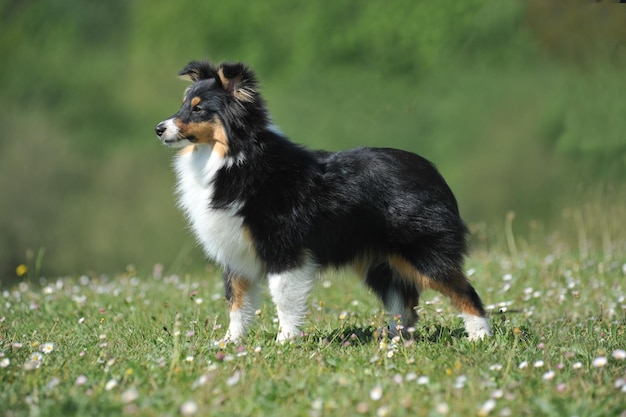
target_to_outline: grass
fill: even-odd
[[[180,276],[163,274],[158,265],[153,273],[139,273],[131,267],[122,275],[67,277],[20,284],[0,294],[0,416],[117,415],[165,416],[190,415],[251,416],[323,416],[327,415],[426,416],[617,416],[626,411],[626,246],[623,240],[612,239],[610,253],[599,251],[597,257],[591,244],[583,254],[553,236],[542,236],[545,245],[530,246],[519,242],[513,253],[505,244],[488,250],[475,249],[466,266],[489,311],[495,335],[489,340],[471,344],[463,336],[462,322],[445,299],[433,292],[423,294],[419,322],[411,337],[390,340],[379,336],[385,317],[377,300],[352,277],[332,274],[323,278],[313,293],[304,337],[296,343],[282,346],[274,343],[277,325],[272,305],[267,299],[246,342],[240,346],[220,346],[213,343],[223,335],[228,322],[218,270],[210,269],[207,273]]]

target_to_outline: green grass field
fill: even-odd
[[[323,276],[312,295],[305,336],[294,344],[281,346],[273,342],[278,328],[273,307],[267,298],[248,339],[242,346],[220,346],[213,343],[223,335],[228,324],[219,271],[178,276],[159,271],[144,273],[130,269],[116,276],[63,277],[20,284],[2,291],[0,313],[0,416],[138,415],[143,416],[353,416],[626,416],[626,253],[624,240],[611,238],[588,244],[583,233],[574,246],[553,234],[541,236],[542,245],[524,244],[509,233],[503,244],[476,244],[466,266],[491,315],[495,336],[477,344],[465,340],[461,321],[446,299],[431,291],[422,296],[419,322],[409,338],[388,340],[379,336],[385,317],[377,300],[348,273]]]

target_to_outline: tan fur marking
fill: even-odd
[[[218,118],[217,121],[214,125],[214,138],[215,142],[214,151],[218,153],[222,158],[228,154],[229,148],[229,143],[227,135],[224,127],[221,121]]]
[[[430,287],[430,280],[426,277],[419,273],[408,261],[402,257],[397,255],[393,255],[389,257],[389,263],[401,276],[415,284],[419,291],[426,288]]]
[[[367,276],[367,273],[373,260],[366,256],[357,257],[353,262],[352,267],[355,272],[360,278],[365,280]]]
[[[223,68],[219,68],[218,73],[218,75],[223,86],[225,90],[231,90],[233,86],[232,84],[236,82],[237,79],[230,79],[225,76],[223,70]]]
[[[252,235],[252,233],[248,227],[244,226],[242,229],[242,234],[245,241],[252,247],[253,247],[254,243]]]
[[[196,96],[192,98],[190,104],[192,108],[196,106],[201,102],[201,98],[197,96]]]
[[[242,78],[241,74],[231,79],[228,78],[224,75],[222,67],[218,71],[218,75],[223,86],[226,91],[231,91],[234,97],[241,101],[249,102],[253,102],[253,97],[251,93],[248,89],[244,88],[239,88]]]
[[[231,277],[232,299],[231,311],[235,311],[242,307],[245,301],[245,297],[250,287],[249,281],[238,277]]]
[[[445,284],[437,281],[431,280],[430,288],[435,290],[450,298],[453,305],[459,309],[463,313],[475,316],[482,316],[481,312],[475,307],[472,301],[464,292],[464,290],[467,285],[467,282],[464,278],[463,281],[459,280],[452,281],[450,284]]]
[[[191,88],[192,87],[187,87],[184,92],[183,95],[182,102],[184,103],[187,99],[188,94]]]
[[[431,279],[419,273],[407,260],[400,256],[396,255],[389,256],[389,262],[392,267],[406,279],[412,280],[417,286],[420,291],[425,288],[433,289],[450,298],[453,305],[463,313],[476,316],[482,316],[481,312],[475,307],[473,302],[465,292],[469,284],[465,276],[459,272],[454,276],[450,276],[446,282]]]
[[[228,154],[229,148],[228,140],[225,129],[221,121],[217,119],[196,123],[191,123],[185,124],[177,120],[174,122],[179,129],[182,136],[187,137],[194,136],[198,144],[206,144],[213,145],[213,150],[222,158]]]

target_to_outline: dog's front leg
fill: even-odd
[[[251,280],[234,273],[226,267],[223,276],[224,281],[225,297],[230,310],[230,321],[228,330],[224,339],[225,342],[239,342],[242,338],[246,336],[248,327],[255,317],[255,313],[259,303],[259,286],[256,280]]]
[[[297,268],[278,273],[268,275],[270,293],[276,306],[279,322],[279,332],[277,338],[278,342],[283,343],[300,335],[299,327],[302,322],[307,311],[307,299],[313,287],[315,278],[316,268],[313,262],[306,262]]]

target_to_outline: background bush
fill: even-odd
[[[535,218],[544,224],[560,219],[563,208],[592,204],[603,207],[624,205],[626,146],[623,90],[626,38],[623,12],[616,6],[578,0],[565,7],[556,1],[443,0],[435,2],[400,0],[389,2],[230,1],[178,2],[45,0],[23,2],[0,0],[0,95],[2,134],[0,145],[0,276],[4,282],[15,275],[16,264],[34,261],[25,255],[46,248],[42,272],[50,274],[119,270],[131,262],[144,269],[159,261],[172,268],[201,266],[203,262],[174,204],[171,152],[159,145],[152,131],[154,124],[175,112],[184,86],[175,73],[191,59],[246,61],[258,72],[275,121],[290,137],[308,146],[336,149],[365,145],[403,147],[434,160],[458,196],[463,216],[472,224],[500,224],[507,210],[516,210],[520,226]],[[608,230],[618,230],[620,221],[600,211]]]

